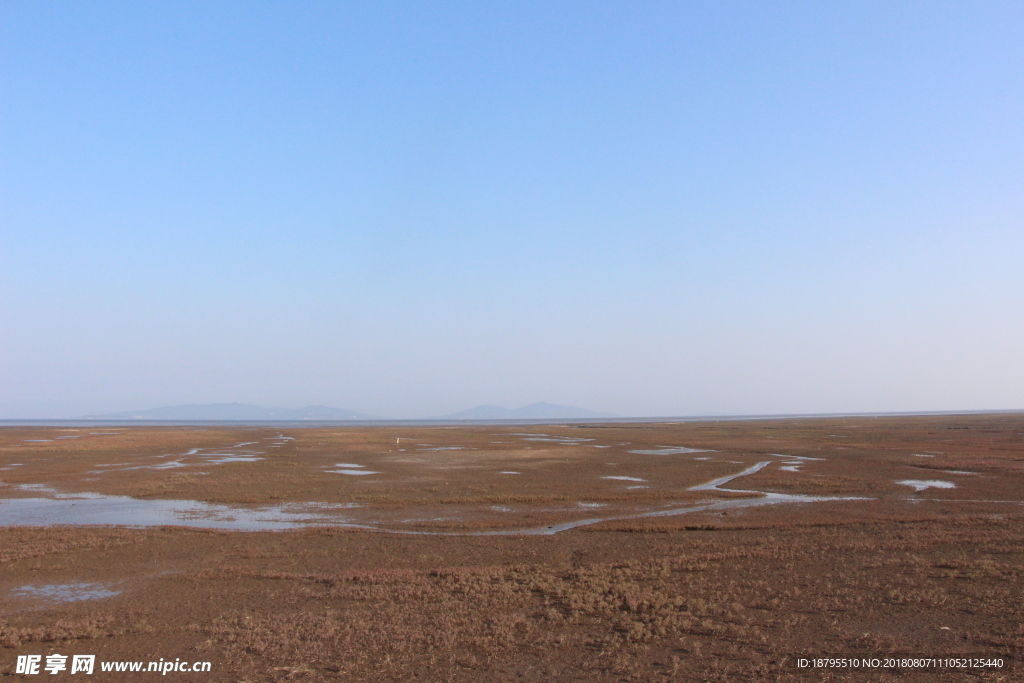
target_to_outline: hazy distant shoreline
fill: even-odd
[[[865,413],[830,413],[739,415],[672,416],[594,418],[478,419],[388,419],[366,420],[164,420],[119,418],[21,419],[0,419],[0,427],[24,427],[41,426],[64,427],[89,427],[176,426],[227,427],[240,426],[298,428],[331,427],[355,427],[493,425],[598,424],[617,424],[770,420],[856,418],[873,417],[879,418],[900,417],[1013,414],[1022,413],[1024,409],[1005,409],[1001,410],[921,411]]]

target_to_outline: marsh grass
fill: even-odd
[[[1024,652],[1024,523],[1019,505],[966,502],[974,498],[1020,499],[1024,483],[1024,418],[1018,415],[719,423],[546,426],[540,432],[601,439],[613,448],[591,449],[533,442],[529,451],[510,434],[522,428],[312,429],[289,433],[299,438],[256,462],[169,471],[141,470],[84,478],[96,465],[272,437],[279,431],[130,429],[122,436],[25,445],[24,439],[57,436],[54,430],[0,430],[0,462],[25,464],[0,474],[6,484],[43,483],[65,490],[259,504],[293,501],[364,502],[360,512],[387,520],[456,516],[460,519],[415,522],[423,529],[478,530],[499,522],[492,505],[515,507],[508,524],[541,524],[753,494],[686,490],[779,453],[820,458],[791,473],[769,468],[734,484],[739,488],[826,495],[868,495],[872,500],[736,509],[669,517],[610,521],[551,537],[400,536],[321,526],[285,533],[233,533],[180,528],[138,529],[53,527],[0,529],[0,590],[28,584],[119,581],[125,593],[103,601],[7,608],[0,615],[0,640],[5,654],[105,651],[109,659],[134,659],[155,651],[217,661],[211,681],[727,681],[868,680],[861,674],[802,675],[792,664],[794,657],[830,653],[873,656],[898,653],[989,654],[1018,659]],[[907,466],[983,471],[984,476],[959,478],[954,491],[919,497],[891,483],[906,476]],[[961,681],[963,672],[878,671],[870,681]],[[712,460],[629,454],[665,443],[710,449]],[[335,462],[357,462],[383,473],[377,480],[324,474]],[[646,479],[651,489],[629,490],[599,478],[613,470]],[[460,445],[467,451],[397,452],[397,437],[439,446]],[[1015,670],[979,674],[975,680],[1014,680]],[[597,512],[575,507],[579,501],[604,504]],[[500,470],[522,471],[517,477],[497,477]]]

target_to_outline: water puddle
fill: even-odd
[[[363,475],[368,475],[379,474],[380,472],[366,470],[364,469],[346,469],[342,469],[332,470],[326,470],[326,472],[331,473],[335,473],[349,475],[354,475],[358,476]]]
[[[116,469],[99,470],[87,472],[90,474],[101,474],[110,472],[125,471],[144,469],[162,470],[186,467],[186,464],[178,460],[156,465],[143,465],[127,467],[120,467]],[[100,467],[119,467],[116,465],[97,465]]]
[[[913,487],[918,492],[931,488],[949,489],[956,488],[955,483],[939,480],[911,480],[902,480],[895,482],[898,484]]]
[[[63,603],[103,599],[119,595],[122,591],[109,589],[110,584],[98,583],[74,583],[72,584],[28,585],[10,590],[9,596],[14,599],[30,599],[43,600],[54,603]]]
[[[433,518],[413,518],[401,520],[401,523],[413,523],[436,522],[454,521],[460,519],[457,517],[435,517]],[[463,535],[461,534],[423,531],[421,532],[414,531],[406,532],[391,532],[382,529],[379,531],[384,531],[388,533],[401,533],[415,535]]]
[[[50,497],[0,499],[0,526],[109,525],[136,527],[163,526],[167,525],[245,531],[280,530],[297,529],[315,525],[360,526],[351,523],[351,519],[333,514],[335,510],[356,507],[360,504],[334,504],[312,503],[244,507],[187,500],[150,500],[90,493],[63,494],[39,485],[25,485],[22,489],[47,493]]]
[[[719,487],[737,478],[749,475],[758,472],[772,463],[769,461],[765,461],[756,464],[748,468],[737,474],[727,476],[715,479],[707,483],[695,486],[690,488],[691,491],[719,490]]]
[[[244,456],[240,455],[236,456],[232,455],[226,455],[228,456],[209,460],[201,465],[222,464],[232,462],[254,462],[264,460],[260,457],[250,456]]]
[[[138,465],[131,463],[109,464],[102,464],[97,467],[114,468],[87,472],[94,474],[145,469],[162,470],[194,466],[199,467],[237,462],[254,462],[262,460],[263,451],[245,450],[230,452],[215,452],[222,450],[237,449],[241,447],[255,444],[258,442],[246,442],[218,449],[208,448],[194,448],[181,455],[169,455],[156,457],[177,457],[178,459],[160,464]],[[192,459],[192,462],[186,462],[184,458]]]
[[[551,436],[546,434],[524,433],[513,433],[513,435],[522,437],[522,441],[541,442],[548,442],[557,443],[563,445],[574,445],[596,440],[591,438],[560,436]]]
[[[500,471],[499,474],[516,475],[521,474],[521,472],[513,471]]]
[[[580,445],[582,442],[594,440],[592,439],[572,438],[531,437],[529,438],[523,438],[524,441],[539,442],[548,442],[557,443],[563,445]]]
[[[601,479],[614,480],[628,481],[639,482],[645,482],[646,480],[641,478],[625,476],[610,476],[602,476]]]
[[[696,449],[684,447],[662,446],[658,446],[655,450],[634,450],[628,451],[633,454],[650,455],[670,455],[705,452],[714,452],[707,449]]]

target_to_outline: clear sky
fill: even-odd
[[[425,417],[486,404],[565,403],[627,416],[1024,408],[1024,2],[382,2],[94,2],[3,0],[0,20],[0,418],[58,417],[177,404],[239,401],[288,407],[321,403],[392,417]]]

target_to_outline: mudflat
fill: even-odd
[[[98,661],[209,661],[209,673],[167,673],[171,678],[217,681],[508,681],[1015,680],[1024,646],[1024,414],[570,425],[336,428],[3,428],[0,436],[0,671],[14,675],[18,656],[95,654]],[[139,680],[159,673],[100,672],[93,675],[110,680]],[[820,669],[815,658],[858,660]]]

